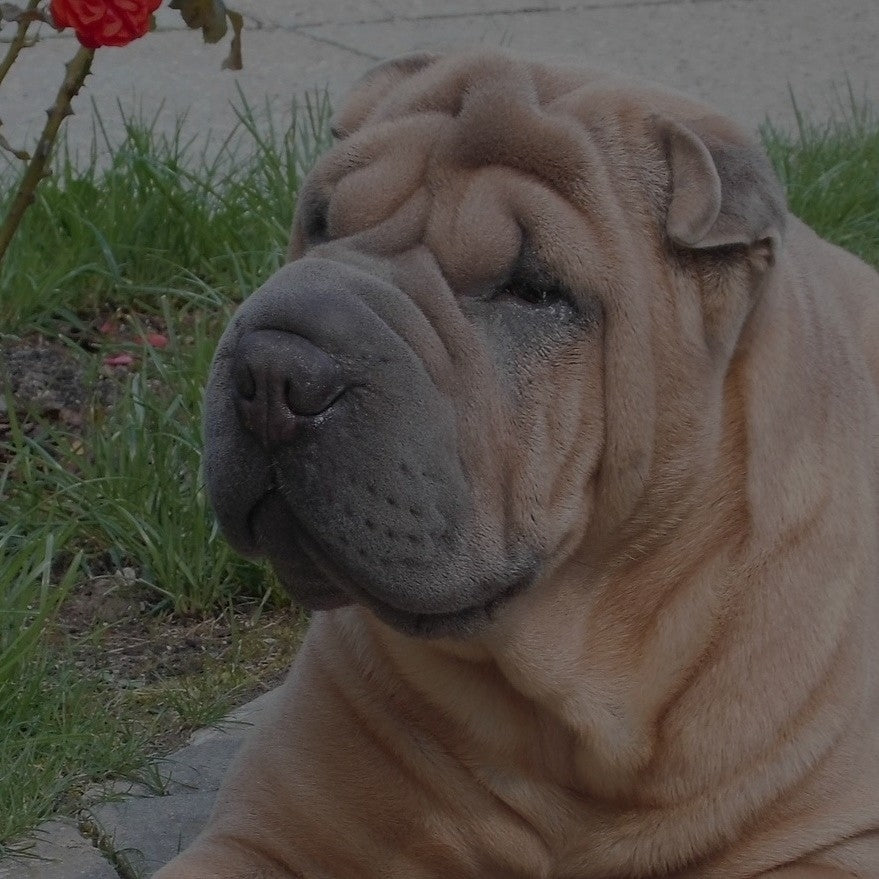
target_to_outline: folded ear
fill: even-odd
[[[687,248],[704,249],[728,245],[748,245],[760,242],[778,243],[782,237],[786,212],[786,202],[782,188],[765,153],[721,118],[708,117],[684,124],[670,119],[658,119],[659,131],[670,169],[671,191],[666,221],[668,235],[674,243]]]
[[[343,138],[351,134],[361,126],[386,95],[402,81],[427,67],[436,61],[439,56],[427,53],[418,53],[384,62],[368,71],[353,87],[348,94],[342,107],[331,119],[331,131],[334,137]]]

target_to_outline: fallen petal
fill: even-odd
[[[134,364],[134,358],[128,354],[117,354],[115,355],[111,355],[104,358],[104,364],[110,366],[128,366]]]

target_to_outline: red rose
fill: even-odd
[[[123,46],[146,34],[149,28],[151,14],[159,7],[161,0],[51,0],[50,9],[53,20],[59,28],[70,27],[74,29],[80,42],[87,48],[96,48],[104,46]]]

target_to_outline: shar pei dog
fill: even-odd
[[[242,553],[268,558],[297,601],[316,611],[303,646],[274,706],[263,716],[224,783],[209,824],[192,846],[159,873],[161,879],[597,879],[668,877],[831,879],[879,874],[879,275],[790,216],[769,162],[750,136],[707,106],[676,93],[594,72],[478,53],[403,59],[380,66],[357,86],[334,120],[335,143],[302,185],[287,264],[242,304],[218,346],[206,398],[206,479],[223,532]]]

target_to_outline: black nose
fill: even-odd
[[[301,336],[282,331],[260,330],[246,333],[238,343],[233,368],[237,410],[243,425],[256,436],[267,449],[290,441],[297,431],[297,426],[303,416],[313,416],[325,411],[341,396],[345,388],[339,366],[331,356]]]

